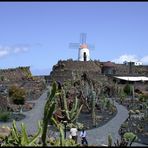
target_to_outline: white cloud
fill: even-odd
[[[145,57],[141,58],[141,62],[144,62],[142,63],[148,65],[148,56],[143,56]]]
[[[111,61],[119,64],[123,64],[124,61],[129,61],[127,62],[133,61],[131,62],[136,62],[140,61],[141,62],[145,65],[147,65],[148,63],[148,56],[145,56],[141,58],[137,58],[139,57],[135,55],[129,55],[125,54],[123,55],[116,59],[115,59]]]
[[[0,46],[0,58],[4,57],[11,54],[15,54],[28,51],[29,49],[29,47],[24,45],[20,45],[16,46]]]
[[[134,62],[139,61],[136,55],[125,55],[127,54],[123,55],[116,59],[112,60],[113,62],[118,63],[123,63],[125,61],[129,61],[127,62],[133,61]]]
[[[29,50],[29,48],[27,47],[15,47],[13,50],[14,53],[25,52]]]
[[[10,53],[6,50],[0,50],[0,58],[5,56],[9,54]]]

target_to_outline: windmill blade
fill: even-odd
[[[81,33],[80,36],[80,43],[82,44],[86,44],[86,38],[87,34],[85,33]]]
[[[69,48],[79,48],[80,47],[80,43],[70,43],[69,46]]]

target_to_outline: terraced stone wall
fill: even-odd
[[[73,80],[79,78],[83,73],[87,73],[87,74],[90,78],[95,79],[101,74],[101,64],[99,62],[95,61],[96,62],[92,61],[75,61],[71,60],[63,61],[59,60],[57,64],[53,66],[52,72],[50,74],[50,79],[51,81],[54,80],[58,81],[63,82],[69,79],[69,80]]]

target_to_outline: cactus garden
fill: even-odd
[[[54,77],[50,79],[50,83],[45,81],[47,80],[42,77],[34,77],[30,74],[27,74],[20,77],[21,82],[9,80],[9,83],[5,77],[1,78],[2,85],[0,86],[1,94],[0,93],[1,100],[0,123],[1,125],[5,124],[9,126],[2,126],[0,129],[1,146],[77,146],[81,146],[80,138],[77,143],[72,139],[68,138],[68,133],[72,127],[76,127],[79,133],[84,128],[89,134],[91,139],[91,130],[96,130],[95,134],[104,135],[98,139],[94,139],[96,142],[103,138],[103,142],[99,142],[100,147],[105,143],[109,146],[131,146],[135,142],[147,144],[147,110],[147,98],[146,87],[144,92],[137,88],[135,88],[134,98],[133,93],[132,85],[128,84],[120,84],[110,78],[106,79],[105,77],[100,76],[94,79],[88,71],[76,72],[72,71],[72,75],[71,79],[54,81]],[[117,127],[111,122],[118,122],[118,117],[119,105],[125,107],[128,112],[128,118],[122,122],[119,123],[119,128],[115,129],[110,127]],[[114,133],[114,129],[121,136],[121,140],[117,134],[113,137],[113,133],[103,131],[110,128]],[[39,98],[40,93],[46,94],[47,91],[47,97],[43,97],[47,99]],[[21,73],[26,73],[25,68],[20,68],[23,72]],[[65,66],[59,63],[61,69]],[[107,124],[108,126],[105,130],[104,128]],[[104,129],[102,132],[98,129]],[[34,117],[36,119],[33,124]],[[65,131],[67,135],[65,138]],[[37,87],[33,86],[37,84]],[[40,112],[41,109],[44,112]],[[35,110],[36,114],[33,114]],[[33,123],[28,122],[29,120]],[[38,95],[36,96],[36,91]],[[45,101],[45,104],[42,102]]]
[[[131,88],[130,90],[131,85],[127,84],[128,85],[125,85],[123,89],[122,94],[124,93],[124,95],[120,95],[118,99],[117,100],[118,102],[127,108],[128,112],[128,118],[124,121],[119,130],[119,133],[122,137],[125,132],[131,132],[138,136],[137,137],[136,141],[144,144],[148,144],[148,108],[148,94],[146,89],[139,89],[135,88],[135,92],[134,97],[132,92],[131,94]]]
[[[115,116],[117,112],[112,100],[108,99],[108,95],[105,93],[105,89],[101,89],[105,87],[105,86],[101,88],[102,83],[97,83],[97,81],[92,80],[84,73],[79,79],[71,81],[65,81],[62,85],[59,81],[58,84],[58,88],[59,94],[57,97],[57,102],[58,106],[56,107],[59,109],[55,111],[54,115],[56,119],[60,122],[65,120],[68,121],[67,129],[69,129],[74,123],[79,130],[80,130],[84,127],[86,129],[90,129],[101,126],[108,122],[109,120]]]

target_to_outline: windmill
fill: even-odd
[[[80,43],[70,43],[69,46],[71,48],[75,48],[79,49],[78,54],[78,60],[81,61],[89,61],[90,59],[90,57],[89,48],[94,49],[94,46],[86,43],[86,33],[81,33],[80,36]]]

